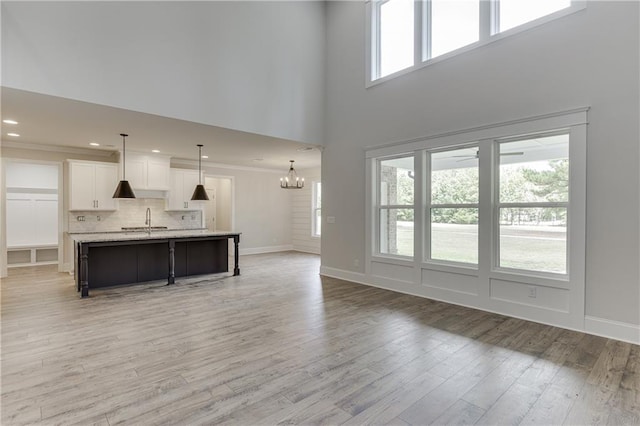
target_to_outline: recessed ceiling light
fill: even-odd
[[[6,119],[2,121],[4,122],[2,123],[14,125],[18,124],[18,122],[14,120],[10,119]]]
[[[154,153],[160,153],[160,150],[154,149],[151,151]]]
[[[100,146],[100,144],[95,142],[90,142],[89,145],[94,146]]]
[[[16,137],[20,137],[20,134],[14,133],[7,133],[7,136]]]
[[[255,158],[251,161],[258,162],[260,162],[264,160],[263,158]]]
[[[204,159],[208,159],[210,157],[207,155],[202,155],[203,160]]]

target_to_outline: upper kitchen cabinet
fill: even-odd
[[[170,157],[158,155],[149,155],[138,153],[127,153],[126,158],[126,176],[133,189],[150,190],[160,190],[165,191],[170,189]]]
[[[202,201],[192,201],[191,197],[196,186],[199,182],[199,172],[196,170],[171,169],[171,186],[169,191],[168,206],[167,210],[198,210],[202,209]]]
[[[111,197],[118,183],[118,168],[117,164],[86,161],[69,160],[69,210],[81,210],[85,211],[98,210],[117,210],[116,200]]]

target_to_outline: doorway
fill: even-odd
[[[204,216],[204,225],[209,231],[222,232],[231,232],[234,228],[234,210],[233,187],[233,177],[225,176],[205,176],[205,189],[210,200],[205,203]]]

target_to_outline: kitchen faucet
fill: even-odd
[[[150,208],[147,208],[146,211],[145,225],[147,225],[147,232],[150,236],[151,232],[151,212]]]

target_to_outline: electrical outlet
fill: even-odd
[[[536,298],[537,296],[537,288],[533,286],[530,286],[529,289],[529,295],[527,295],[531,298]]]

